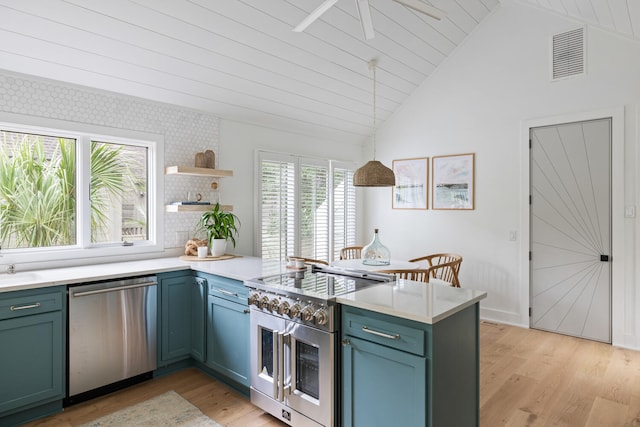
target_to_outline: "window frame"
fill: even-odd
[[[294,215],[295,219],[294,242],[294,254],[299,254],[302,246],[301,241],[301,216],[300,211],[301,165],[307,165],[327,167],[328,225],[329,229],[328,244],[328,262],[334,261],[336,253],[334,249],[335,243],[334,239],[335,229],[335,207],[333,186],[335,169],[346,169],[355,172],[356,168],[356,162],[344,161],[310,156],[306,155],[275,152],[264,150],[255,150],[255,187],[254,203],[255,245],[254,252],[262,258],[262,205],[261,201],[262,183],[262,160],[292,162],[294,166]],[[357,211],[357,193],[354,193],[354,202],[355,206],[353,214],[354,228],[354,239],[357,239],[358,220]]]
[[[54,119],[35,117],[9,113],[0,113],[0,126],[4,130],[17,132],[49,135],[76,139],[76,225],[77,237],[74,245],[36,248],[1,248],[2,263],[22,263],[68,261],[72,259],[83,259],[101,257],[128,257],[164,251],[164,240],[162,231],[164,227],[164,178],[163,174],[164,156],[164,139],[163,135],[130,130],[120,129]],[[122,242],[91,243],[89,186],[90,168],[90,151],[91,141],[96,141],[148,147],[147,165],[148,225],[148,235],[146,241],[135,241],[132,246],[124,246]]]

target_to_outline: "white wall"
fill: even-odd
[[[207,149],[218,151],[218,117],[211,114],[106,91],[0,70],[0,112],[28,117],[32,125],[40,125],[50,118],[105,129],[110,129],[158,134],[164,138],[164,158],[167,165],[194,165],[195,152]],[[184,237],[192,233],[199,217],[198,213],[164,213],[164,225],[160,239],[167,255],[183,253],[185,241]],[[179,176],[164,176],[164,202],[186,200],[187,191],[208,192],[210,179]],[[88,258],[82,261],[74,259],[73,263],[93,262]],[[155,253],[147,256],[163,255]]]
[[[297,134],[250,124],[221,119],[220,124],[220,168],[234,170],[234,177],[219,180],[221,201],[234,205],[234,211],[239,217],[242,225],[240,230],[235,253],[250,255],[256,254],[255,229],[255,159],[256,150],[262,150],[338,160],[351,161],[360,158],[362,146],[355,144],[350,144],[312,137],[307,135]]]
[[[503,1],[500,7],[482,23],[477,29],[383,126],[378,133],[378,158],[388,165],[395,159],[464,153],[476,153],[476,202],[474,211],[413,211],[391,210],[391,189],[367,191],[365,204],[366,228],[379,227],[382,241],[392,249],[392,258],[404,259],[440,251],[455,251],[465,256],[461,271],[462,285],[487,290],[488,298],[481,303],[481,313],[484,318],[528,326],[528,172],[528,152],[523,130],[527,123],[542,117],[550,118],[583,112],[624,107],[624,140],[619,161],[614,159],[614,241],[613,268],[614,272],[613,335],[614,344],[639,348],[640,344],[639,297],[635,268],[637,264],[635,218],[624,218],[619,214],[626,205],[635,205],[637,196],[637,107],[640,97],[640,43],[588,27],[588,75],[555,82],[549,82],[549,36],[580,25],[567,19],[515,2]],[[518,241],[508,241],[508,232],[517,231]],[[621,167],[620,182],[616,182],[615,174]]]

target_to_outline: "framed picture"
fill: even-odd
[[[413,158],[407,159],[393,160],[392,168],[395,175],[396,183],[393,189],[392,209],[427,209],[428,167],[428,158]]]
[[[449,209],[474,210],[474,171],[475,153],[466,154],[443,156],[434,156],[432,159],[432,209]]]

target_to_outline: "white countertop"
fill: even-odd
[[[99,264],[51,269],[26,271],[13,274],[0,274],[0,292],[4,292],[80,283],[131,276],[183,270],[189,269],[242,281],[257,277],[285,272],[286,268],[283,264],[265,262],[260,258],[248,256],[240,256],[232,259],[217,261],[182,261],[177,257],[158,258],[145,260]],[[401,280],[364,289],[336,298],[336,302],[347,305],[430,324],[435,323],[477,302],[486,297],[486,292],[463,288],[454,288],[444,285]]]
[[[0,292],[5,292],[70,284],[148,274],[191,269],[243,281],[250,278],[257,277],[279,271],[280,265],[265,264],[266,273],[263,269],[263,263],[260,258],[240,256],[229,260],[219,261],[185,262],[176,257],[158,258],[134,261],[96,264],[61,268],[25,271],[12,274],[0,274]]]
[[[456,288],[444,285],[403,280],[382,284],[364,289],[345,295],[336,297],[336,302],[342,304],[429,324],[433,324],[486,298],[486,292],[467,288]]]

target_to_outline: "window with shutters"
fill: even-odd
[[[258,199],[259,235],[257,239],[259,246],[258,250],[263,259],[285,260],[287,256],[294,255],[329,261],[337,257],[342,247],[355,244],[356,226],[355,197],[355,189],[352,184],[353,166],[342,162],[260,151],[258,157],[260,174],[258,190]]]

